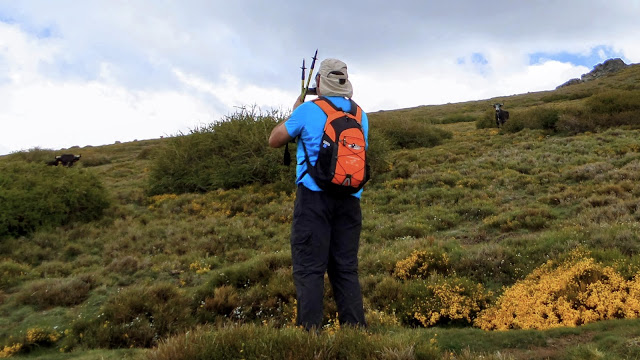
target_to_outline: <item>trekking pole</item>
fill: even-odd
[[[305,82],[304,84],[305,78],[305,71],[306,69],[305,64],[305,60],[303,57],[302,68],[301,66],[302,71],[301,78],[301,95],[303,95],[305,91]]]
[[[301,96],[301,101],[305,102],[304,101],[304,100],[308,91],[313,72],[317,58],[318,49],[316,49],[312,62],[308,76],[307,81],[306,87],[303,88]]]
[[[301,94],[300,98],[303,103],[307,93],[309,89],[309,85],[310,83],[317,58],[318,49],[316,49],[312,62],[308,76],[306,87],[304,83],[305,73],[305,59],[303,58],[301,82]],[[291,161],[291,157],[289,151],[288,144],[286,142],[284,152],[283,163],[285,166],[289,166]]]

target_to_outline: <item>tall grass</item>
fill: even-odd
[[[146,359],[155,360],[237,359],[241,358],[252,359],[264,358],[279,359],[415,359],[436,359],[441,358],[435,345],[429,341],[415,344],[402,337],[390,337],[377,334],[367,334],[355,329],[345,329],[329,334],[314,335],[298,329],[274,329],[269,327],[251,326],[238,327],[232,326],[219,329],[200,328],[188,334],[172,338],[164,342],[155,350],[148,353]]]

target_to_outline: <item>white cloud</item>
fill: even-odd
[[[4,147],[14,150],[36,147],[49,148],[107,144],[117,141],[127,141],[154,138],[187,130],[197,123],[207,123],[212,121],[214,115],[206,105],[187,94],[166,91],[158,92],[132,91],[122,87],[98,82],[59,82],[43,81],[28,85],[11,87],[10,102],[0,115],[0,120],[3,124],[3,131],[0,140]],[[8,91],[4,86],[0,91],[0,96],[5,96]]]
[[[211,122],[217,116],[207,104],[187,93],[166,90],[156,91],[129,90],[113,79],[114,64],[102,63],[97,81],[86,81],[75,79],[68,80],[44,77],[40,72],[42,64],[50,61],[60,54],[60,47],[55,39],[38,39],[28,36],[14,27],[0,22],[0,58],[4,62],[5,81],[0,83],[0,121],[2,128],[0,135],[0,154],[34,147],[51,148],[105,144],[120,141],[153,138],[187,129],[200,122]]]
[[[440,104],[485,99],[535,91],[551,90],[571,78],[578,77],[590,69],[556,61],[546,61],[540,64],[528,65],[524,60],[519,63],[511,63],[493,59],[480,72],[474,64],[457,64],[453,62],[439,64],[434,62],[418,67],[399,67],[376,72],[358,73],[349,74],[354,86],[354,97],[364,109],[369,111],[388,110],[423,105]]]
[[[541,59],[533,66],[528,59],[533,54],[593,54],[594,49],[611,49],[631,62],[640,62],[640,25],[637,20],[640,4],[638,0],[568,0],[560,2],[538,1],[534,2],[450,0],[445,2],[361,0],[346,2],[328,0],[322,8],[309,3],[284,0],[227,2],[219,0],[120,2],[97,0],[91,2],[34,0],[24,1],[0,0],[0,121],[4,131],[0,131],[0,153],[31,147],[62,147],[157,137],[216,120],[241,105],[289,109],[298,93],[300,58],[308,59],[317,47],[320,58],[337,57],[348,62],[356,100],[368,111],[472,100],[554,88],[559,84],[589,71],[588,67]],[[474,55],[487,61],[470,61]]]
[[[230,74],[223,74],[221,83],[213,83],[192,74],[187,74],[181,70],[175,68],[174,72],[180,81],[189,87],[212,96],[220,101],[228,108],[239,107],[247,105],[257,105],[258,107],[269,108],[279,104],[286,104],[294,99],[298,94],[281,90],[276,88],[263,88],[249,84],[243,84],[240,79]]]

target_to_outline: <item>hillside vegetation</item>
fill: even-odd
[[[242,110],[216,123],[171,138],[62,150],[33,149],[0,158],[0,357],[55,359],[77,358],[208,359],[274,358],[293,359],[574,359],[597,358],[640,358],[640,70],[636,64],[610,76],[553,91],[524,94],[479,101],[370,113],[373,178],[362,195],[363,227],[360,255],[360,275],[369,329],[340,329],[328,282],[325,293],[325,327],[319,336],[294,328],[296,306],[289,249],[289,237],[295,193],[293,167],[281,166],[282,149],[268,149],[267,140],[271,128],[288,114]],[[43,164],[60,153],[82,154],[82,158],[73,168],[51,168]],[[512,115],[504,128],[496,129],[491,104],[500,101]]]

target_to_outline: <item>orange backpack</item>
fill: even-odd
[[[360,190],[369,179],[369,168],[366,156],[366,142],[362,126],[362,109],[351,99],[351,110],[347,113],[322,96],[312,101],[323,110],[327,117],[322,138],[319,147],[318,157],[315,167],[311,165],[305,144],[302,142],[308,172],[320,188],[330,193],[343,195],[352,194]]]

